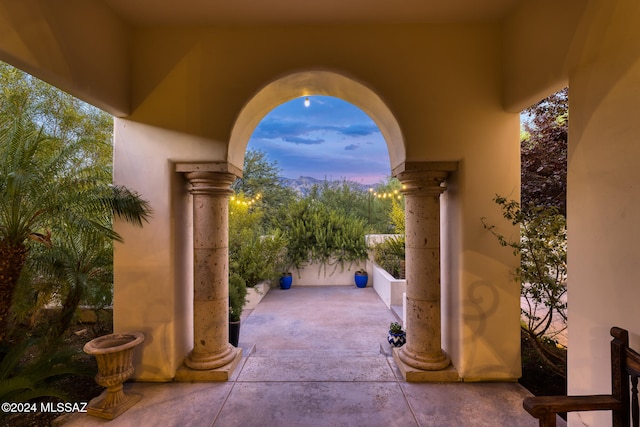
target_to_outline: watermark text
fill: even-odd
[[[88,402],[17,402],[4,402],[0,405],[3,413],[63,413],[86,412]]]

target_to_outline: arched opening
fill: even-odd
[[[279,105],[296,98],[312,95],[322,95],[333,96],[344,100],[358,107],[370,116],[377,125],[385,139],[389,150],[390,165],[392,170],[403,163],[406,158],[405,145],[400,126],[391,111],[380,97],[371,89],[357,81],[334,72],[324,71],[306,71],[292,74],[274,81],[264,87],[247,103],[239,114],[231,133],[226,161],[237,167],[242,167],[247,146],[254,129],[267,113]]]
[[[229,162],[240,168],[240,158],[248,171],[252,169],[243,161],[246,154],[250,160],[252,155],[247,155],[245,150],[249,148],[260,148],[256,143],[249,144],[252,136],[259,132],[260,126],[271,117],[274,111],[295,103],[298,107],[299,115],[308,112],[307,108],[313,110],[315,103],[331,102],[331,105],[348,104],[351,110],[358,110],[361,116],[368,116],[365,120],[356,124],[365,124],[374,128],[378,140],[374,145],[382,145],[384,149],[375,151],[387,164],[384,172],[380,174],[380,181],[390,175],[390,166],[394,161],[390,159],[389,136],[395,135],[396,146],[395,151],[402,153],[400,159],[404,160],[404,148],[399,127],[390,111],[373,92],[358,83],[348,80],[341,76],[328,73],[305,73],[305,79],[311,79],[304,87],[310,89],[298,90],[299,79],[287,78],[286,89],[281,91],[281,86],[276,83],[269,85],[259,93],[243,110],[236,124],[229,151]],[[358,265],[349,263],[349,269],[339,269],[338,273],[331,266],[319,273],[321,267],[314,265],[306,265],[302,271],[296,269],[295,276],[296,286],[304,286],[306,292],[313,294],[317,290],[309,290],[310,287],[329,285],[353,285],[354,271],[358,268],[362,268],[363,264]],[[328,299],[335,302],[320,305],[311,310],[302,310],[305,314],[312,313],[327,317],[345,324],[354,324],[355,320],[348,320],[353,311],[349,309],[349,299],[355,295],[352,289],[332,289],[330,294],[323,294],[323,299]],[[284,300],[284,298],[292,298],[290,292],[286,295],[278,295],[278,302],[288,301],[278,312],[280,316],[276,319],[270,318],[270,324],[269,329],[285,330],[290,328],[291,318],[287,318],[285,310],[293,306],[300,306],[307,301],[297,301],[294,305],[290,302],[296,299]],[[367,335],[362,329],[366,327],[361,325],[359,329],[359,340],[352,338],[350,343],[354,351],[365,349],[380,356],[380,342],[366,340],[376,333]],[[390,320],[396,320],[389,311],[383,318],[382,325],[373,326],[380,318],[367,322],[370,330],[380,332],[383,339]],[[261,339],[260,331],[252,330],[247,330],[247,326],[243,326],[241,341],[246,342]],[[367,307],[367,299],[382,302],[377,299],[371,285],[365,296],[362,290],[359,295],[366,298],[357,300],[359,308]],[[337,169],[332,169],[330,164],[327,169],[324,178],[341,179],[345,177]],[[291,338],[301,330],[299,328],[287,335],[288,341],[278,341],[278,345],[284,349],[287,345],[296,348]],[[304,340],[303,346],[323,345],[302,333],[295,337]],[[339,331],[328,333],[329,328],[325,329],[320,325],[313,325],[313,329],[322,336],[335,336]],[[330,151],[334,151],[337,147],[330,148],[325,145],[322,150],[316,150],[318,157],[328,157]],[[371,218],[371,198],[373,193],[366,188],[364,197],[368,200],[369,212],[369,222]],[[332,122],[329,126],[334,129],[344,126],[348,126],[346,122]],[[268,348],[269,343],[265,341],[256,342],[257,348]],[[366,314],[370,317],[375,317],[375,306],[370,313]],[[380,123],[387,123],[386,130],[379,127]],[[295,323],[304,323],[304,319],[296,318]],[[305,98],[309,101],[310,105],[305,108],[304,103]],[[266,105],[258,105],[259,99],[263,99]],[[230,216],[230,232],[234,222]],[[373,99],[373,108],[366,103]],[[289,132],[282,131],[286,136],[293,137]],[[313,81],[310,76],[316,76],[319,80]],[[350,100],[345,99],[345,94],[350,94]],[[275,301],[270,300],[266,303],[274,305]],[[359,101],[360,105],[355,105],[354,99]],[[376,181],[367,180],[367,184],[371,184]],[[330,296],[338,292],[340,297]],[[285,122],[284,118],[280,116],[280,122]],[[230,234],[230,246],[232,246],[232,239]],[[377,120],[373,117],[373,113],[377,116]],[[400,162],[396,154],[396,162]],[[247,333],[252,337],[247,339]],[[231,161],[232,157],[238,160]],[[383,303],[378,306],[384,307]],[[338,93],[342,94],[339,98]]]
[[[406,298],[407,345],[394,353],[394,357],[404,377],[409,381],[435,380],[440,381],[457,381],[459,377],[448,356],[441,348],[440,254],[440,195],[446,189],[443,185],[450,172],[457,170],[457,162],[406,162],[406,151],[399,124],[388,107],[373,91],[360,83],[336,73],[320,71],[292,74],[269,84],[257,93],[243,108],[236,121],[232,131],[227,154],[227,164],[234,168],[241,169],[249,139],[261,119],[276,106],[291,99],[313,95],[324,95],[338,97],[360,108],[371,117],[378,126],[387,143],[392,174],[405,184],[408,207],[406,230],[407,287]]]

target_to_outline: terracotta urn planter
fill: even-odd
[[[118,334],[111,334],[97,338],[85,344],[83,349],[85,353],[96,356],[98,371],[95,379],[98,384],[108,389],[100,395],[88,403],[87,414],[106,419],[112,419],[118,416],[135,404],[141,399],[141,395],[135,394],[125,394],[123,390],[123,382],[130,378],[134,372],[133,361],[133,352],[136,346],[143,342],[145,336],[140,332],[129,332]]]

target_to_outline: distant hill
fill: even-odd
[[[311,177],[305,177],[301,176],[300,178],[294,179],[282,177],[279,178],[282,185],[293,189],[299,195],[305,197],[309,194],[314,185],[322,186],[326,181],[331,184],[340,185],[346,180],[324,180]],[[354,181],[346,181],[352,186],[363,191],[367,191],[371,186],[358,183]]]

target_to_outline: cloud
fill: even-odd
[[[319,179],[329,176],[339,178],[343,177],[370,182],[378,182],[390,174],[388,152],[385,141],[375,123],[362,111],[342,100],[330,97],[310,96],[311,106],[307,108],[303,106],[304,97],[280,105],[265,116],[255,129],[249,143],[249,148],[258,148],[266,151],[282,170],[283,176],[312,176]]]
[[[298,135],[307,131],[307,125],[302,122],[293,122],[283,121],[265,120],[259,124],[253,134],[253,138],[273,139],[282,137],[284,135]]]
[[[260,123],[253,133],[252,138],[266,140],[278,140],[295,144],[312,145],[316,145],[324,143],[325,139],[319,138],[314,135],[317,131],[326,129],[320,125],[310,124],[303,121],[268,119]]]
[[[305,122],[299,121],[269,120],[263,120],[256,128],[251,138],[269,139],[273,139],[287,137],[295,137],[315,130],[316,126],[311,126]]]
[[[375,124],[368,124],[362,123],[358,124],[350,125],[346,127],[336,128],[336,132],[337,131],[344,135],[351,136],[365,136],[380,132]]]
[[[286,142],[289,142],[297,144],[314,145],[320,144],[324,142],[325,142],[325,140],[316,138],[312,139],[313,138],[306,138],[295,136],[289,136],[287,137],[283,137],[282,140]]]

